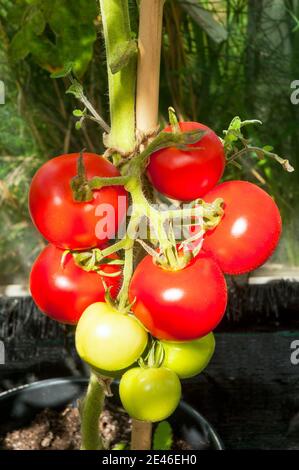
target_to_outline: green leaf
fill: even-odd
[[[28,5],[24,4],[24,0],[15,0],[14,6],[8,10],[7,19],[9,24],[14,26],[15,27],[20,27],[23,21],[24,15],[27,6]]]
[[[97,36],[94,21],[98,13],[96,1],[76,0],[53,0],[55,6],[49,18],[49,25],[56,36],[56,45],[62,64],[73,63],[73,70],[79,78],[85,73],[93,55],[93,46]]]
[[[70,63],[66,63],[61,70],[58,70],[58,71],[51,74],[51,78],[55,79],[59,78],[63,78],[71,74],[73,70],[74,66],[74,63],[72,62],[68,62]]]
[[[137,57],[138,49],[137,40],[131,40],[119,45],[114,50],[111,56],[109,64],[112,74],[116,73],[126,66],[133,57]]]
[[[258,120],[254,119],[256,120],[246,120],[241,122],[241,127],[244,127],[248,125],[253,125],[257,124],[261,125],[263,124],[262,121]]]
[[[47,38],[40,36],[38,41],[34,41],[31,46],[31,53],[36,63],[41,67],[52,73],[54,71],[58,69],[61,70],[62,64],[58,62],[56,46]]]
[[[189,144],[199,143],[202,138],[206,133],[206,131],[198,130],[192,130],[194,131],[182,132],[177,132],[173,133],[161,131],[143,152],[136,157],[134,162],[138,165],[142,162],[146,165],[151,154],[161,149],[173,147],[181,149],[187,151],[191,151],[195,149],[195,147],[188,147]]]
[[[245,139],[242,133],[242,128],[249,125],[262,124],[262,122],[258,120],[248,120],[242,121],[239,116],[234,117],[229,126],[228,129],[223,131],[224,135],[224,146],[227,157],[234,149],[234,145],[239,142],[244,142]]]
[[[84,94],[82,85],[76,80],[73,80],[72,85],[67,89],[66,94],[72,94],[77,98],[75,99],[81,100]]]
[[[27,33],[23,30],[21,30],[14,36],[10,45],[10,50],[9,48],[10,55],[12,59],[17,61],[18,60],[25,59],[28,54],[29,54],[30,50],[30,38],[28,38]]]
[[[118,443],[111,449],[115,451],[119,451],[126,450],[128,446],[129,445],[125,442],[121,442],[119,443]]]
[[[241,128],[241,120],[239,116],[235,116],[237,117],[234,117],[229,126],[228,130],[240,130]]]
[[[84,75],[93,56],[93,47],[97,37],[95,22],[98,12],[97,1],[81,0],[16,0],[17,5],[13,9],[12,24],[19,29],[11,41],[10,52],[13,61],[23,60],[28,54],[32,54],[34,59],[40,66],[53,73],[52,78],[64,77],[72,70],[79,78]],[[52,32],[53,40],[49,41],[49,36],[44,33],[46,25]]]
[[[38,4],[46,19],[50,18],[50,16],[55,8],[57,8],[56,2],[52,0],[36,0]]]
[[[206,33],[212,40],[218,44],[224,41],[228,38],[228,33],[224,26],[220,23],[214,18],[213,13],[203,8],[199,5],[198,0],[178,0],[181,5],[187,12],[191,17]]]
[[[175,133],[163,132],[165,131],[160,132],[156,138],[152,141],[148,147],[145,152],[149,152],[152,153],[161,149],[171,147],[181,148],[185,150],[188,150],[188,145],[191,144],[199,143],[202,138],[206,133],[206,131],[198,130],[192,131]],[[194,150],[194,147],[189,149],[190,151]]]
[[[153,450],[171,450],[173,442],[173,434],[172,429],[170,425],[167,421],[162,421],[164,422],[159,423],[155,431],[153,441]]]
[[[263,147],[263,150],[266,152],[271,152],[275,149],[271,146],[269,145],[267,145]]]
[[[258,120],[251,120],[241,121],[240,117],[235,117],[230,124],[228,130],[223,131],[224,135],[225,135],[224,142],[225,153],[229,163],[237,163],[234,161],[242,156],[249,155],[256,157],[260,160],[260,165],[265,165],[265,157],[272,158],[282,166],[284,170],[290,173],[295,171],[294,168],[290,163],[288,159],[285,159],[272,152],[273,147],[268,145],[261,148],[249,145],[249,141],[245,139],[242,133],[242,128],[248,125],[262,124],[262,122]],[[267,169],[266,167],[265,172],[267,176]]]
[[[22,22],[21,27],[12,39],[9,52],[12,59],[16,61],[23,59],[30,53],[33,46],[39,40],[38,38],[43,32],[45,28],[46,24],[44,17],[41,11],[37,8],[28,8],[23,15],[24,18]]]
[[[79,109],[75,109],[74,111],[73,109],[73,114],[74,116],[79,118],[83,116],[84,116],[84,111],[83,111]]]

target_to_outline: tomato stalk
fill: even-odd
[[[105,397],[104,388],[94,373],[91,373],[88,389],[85,397],[80,405],[81,423],[81,429],[82,441],[81,450],[104,450],[104,444],[100,436],[99,429],[99,420],[103,407]]]
[[[101,13],[106,49],[108,74],[110,109],[111,129],[106,143],[110,148],[119,149],[123,152],[130,152],[134,149],[135,143],[135,102],[136,80],[136,67],[137,47],[132,38],[132,34],[130,24],[128,0],[100,0]]]
[[[129,155],[133,157],[121,168],[121,177],[105,178],[96,177],[88,182],[82,177],[76,180],[78,184],[75,189],[89,191],[112,185],[123,185],[130,192],[132,204],[130,219],[124,239],[101,251],[101,256],[105,257],[121,250],[125,251],[123,277],[123,284],[117,299],[119,310],[124,312],[129,308],[128,291],[133,272],[133,251],[136,233],[141,221],[144,217],[149,220],[155,232],[149,237],[153,244],[157,242],[171,268],[176,270],[183,267],[176,252],[176,244],[174,236],[170,236],[165,227],[166,222],[171,223],[171,219],[178,216],[183,218],[187,215],[198,215],[198,209],[194,208],[172,211],[159,211],[150,204],[143,193],[142,177],[149,158],[154,151],[175,145],[184,146],[199,141],[204,132],[193,131],[189,133],[183,133],[175,128],[173,133],[162,132],[149,143],[149,139],[157,127],[158,119],[160,57],[162,30],[162,21],[164,0],[140,0],[139,52],[136,115],[136,125],[141,144],[136,147],[135,140],[135,68],[134,47],[131,38],[127,0],[100,0],[105,41],[107,53],[111,122],[111,131],[105,142],[110,154],[120,154],[123,158]],[[82,429],[84,448],[99,445],[95,424],[99,418],[104,395],[99,383],[92,374],[89,390],[82,409]],[[138,450],[151,448],[151,423],[133,421],[132,438],[132,448]],[[206,213],[210,210],[215,218],[219,217],[219,208],[205,207]],[[94,390],[98,390],[98,403],[96,403]],[[79,187],[82,182],[84,188]],[[92,407],[96,407],[93,414]]]
[[[152,207],[150,203],[147,200],[142,190],[141,177],[137,178],[132,178],[129,183],[126,187],[130,192],[132,197],[132,201],[133,209],[132,208],[133,215],[135,214],[139,215],[139,221],[144,215],[148,219],[154,228],[155,232],[154,238],[159,241],[159,245],[161,249],[167,256],[171,265],[176,266],[176,261],[172,251],[172,245],[168,237],[167,231],[164,226],[165,219],[163,217],[163,213]]]
[[[101,13],[106,49],[109,89],[111,129],[105,142],[108,147],[130,153],[135,148],[135,103],[136,81],[136,52],[132,38],[129,15],[128,0],[100,0]],[[104,391],[103,387],[92,372],[90,379],[89,387],[81,408],[82,434],[82,449],[91,450],[103,449],[103,443],[99,435],[99,418],[103,408],[104,398]],[[126,52],[130,50],[130,55]]]

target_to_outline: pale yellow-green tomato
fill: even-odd
[[[78,323],[76,331],[76,346],[79,356],[90,366],[103,371],[119,371],[128,367],[134,363],[142,354],[147,344],[148,337],[146,332],[139,322],[133,316],[120,313],[107,303],[98,302],[91,305],[85,310]]]
[[[181,394],[181,385],[178,376],[171,370],[163,367],[157,368],[141,368],[137,367],[129,370],[121,377],[119,390],[121,401],[124,408],[131,417],[140,421],[157,422],[167,419],[175,410],[180,402]]]
[[[172,369],[181,379],[189,378],[197,375],[205,369],[213,356],[215,348],[215,339],[213,333],[210,333],[202,338],[186,342],[179,342],[161,341],[164,349],[165,355],[162,366]]]

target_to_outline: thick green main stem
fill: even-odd
[[[100,0],[101,11],[107,58],[111,124],[111,130],[108,136],[106,144],[111,148],[116,149],[123,153],[131,153],[135,146],[135,102],[137,57],[132,56],[118,72],[112,74],[111,65],[117,59],[122,61],[121,51],[125,51],[127,46],[131,40],[131,35],[128,0]],[[81,406],[81,418],[82,450],[104,450],[104,445],[99,433],[99,420],[103,407],[105,397],[104,388],[99,382],[96,376],[92,372],[88,389]],[[127,263],[126,268],[129,273],[132,260],[132,248],[127,253]],[[120,178],[108,184],[126,184],[127,178]],[[122,291],[126,293],[128,285],[124,284]],[[124,305],[126,296],[124,293],[122,302]],[[119,248],[126,248],[125,244]]]
[[[85,397],[82,402],[80,407],[81,417],[81,429],[82,441],[81,450],[104,450],[104,445],[99,432],[99,420],[103,407],[105,396],[103,387],[99,382],[96,376],[92,373],[91,374],[88,389]]]
[[[108,71],[111,126],[111,131],[108,138],[108,145],[112,148],[118,149],[125,153],[133,151],[135,144],[135,102],[136,80],[136,57],[132,57],[127,64],[118,72],[113,74],[110,66],[116,56],[131,40],[131,32],[129,15],[128,0],[100,0],[101,13],[106,47]]]

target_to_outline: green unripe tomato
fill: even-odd
[[[106,303],[98,302],[91,305],[85,310],[78,323],[76,331],[76,345],[77,351],[80,357],[93,368],[101,370],[105,376],[105,371],[120,371],[132,365],[142,354],[147,344],[147,333],[137,320],[133,316],[122,314]]]
[[[124,408],[131,417],[138,420],[152,422],[162,421],[170,416],[175,410],[179,403],[181,396],[181,385],[178,376],[171,370],[164,367],[158,368],[135,368],[128,371],[121,377],[119,390],[121,401]]]
[[[163,366],[173,370],[181,379],[189,378],[197,375],[205,369],[213,356],[215,348],[215,339],[213,333],[210,333],[206,336],[196,340],[185,342],[177,342],[161,341],[164,349],[165,355],[162,365]]]

